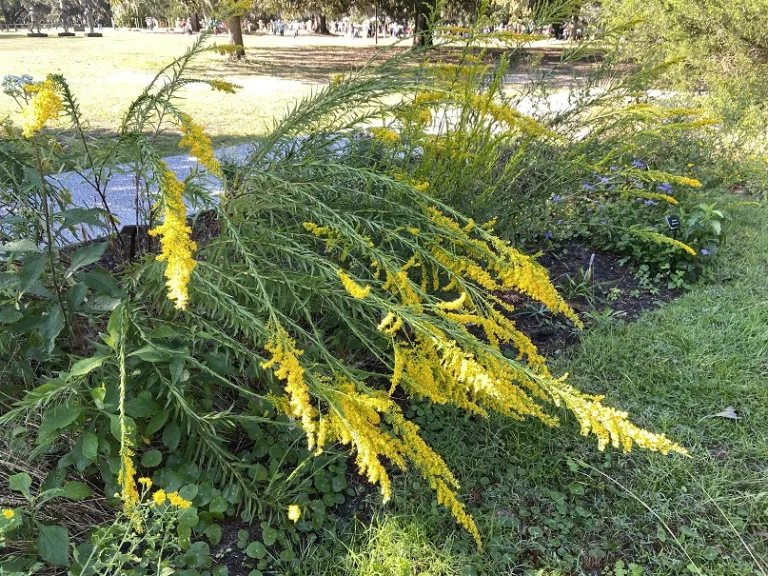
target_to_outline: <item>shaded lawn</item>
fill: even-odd
[[[549,429],[535,422],[519,423],[496,417],[486,422],[426,406],[415,416],[428,440],[443,454],[462,482],[464,499],[470,506],[485,540],[485,550],[478,552],[466,534],[455,528],[446,512],[435,507],[431,493],[415,475],[399,476],[394,504],[378,511],[372,524],[354,523],[345,538],[355,542],[339,561],[308,567],[306,573],[437,575],[503,574],[674,575],[698,573],[712,575],[756,575],[768,561],[768,283],[768,211],[764,208],[734,206],[736,216],[714,283],[699,285],[678,300],[631,323],[612,323],[590,331],[579,346],[554,363],[555,373],[570,372],[574,383],[586,391],[606,394],[608,404],[628,410],[638,424],[672,435],[690,450],[691,458],[635,452],[627,455],[610,450],[601,454],[591,441],[583,440],[567,415],[561,429]],[[711,415],[733,405],[742,418],[735,421]]]

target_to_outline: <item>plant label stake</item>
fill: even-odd
[[[681,224],[680,219],[676,216],[672,215],[668,215],[665,219],[667,224],[669,228],[673,233],[673,237],[677,238],[677,233],[681,228]]]

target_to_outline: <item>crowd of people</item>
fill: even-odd
[[[281,18],[266,20],[253,20],[243,17],[242,22],[243,32],[251,34],[256,33],[295,37],[319,32],[319,23],[316,19],[298,20],[300,19],[285,20]],[[536,26],[532,21],[527,23],[519,22],[486,27],[482,31],[486,33],[497,32],[508,32],[518,34],[533,34],[565,40],[580,40],[591,31],[573,21],[567,23],[560,27],[555,27],[551,24],[544,26]],[[376,36],[376,22],[373,18],[356,21],[349,18],[329,20],[327,24],[330,33],[351,38],[372,38]],[[378,22],[378,38],[404,38],[413,34],[413,22],[392,20],[388,17]],[[202,17],[199,22],[201,29],[216,34],[227,33],[227,22]],[[195,31],[191,18],[177,18],[175,22],[175,31],[191,34]],[[158,21],[155,17],[146,17],[146,26],[151,32],[160,27]],[[450,28],[465,30],[459,26]],[[169,28],[174,23],[168,22]]]

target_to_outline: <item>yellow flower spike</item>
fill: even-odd
[[[467,300],[467,292],[462,292],[460,296],[456,299],[452,301],[448,302],[442,302],[437,304],[437,307],[443,310],[450,311],[454,311],[463,308]]]
[[[49,120],[57,119],[63,107],[63,102],[60,96],[56,92],[56,84],[51,80],[46,80],[38,84],[29,87],[28,92],[34,92],[34,95],[28,105],[23,109],[21,118],[22,134],[25,138],[30,138],[40,131]]]
[[[179,143],[179,147],[188,147],[191,155],[197,158],[201,165],[217,176],[222,176],[221,166],[215,157],[210,139],[204,133],[202,127],[194,123],[188,115],[182,115],[180,119],[180,126],[183,136]]]
[[[416,191],[421,192],[426,192],[429,187],[430,187],[430,183],[427,181],[423,181],[425,182],[414,182],[413,181],[412,186]]]
[[[176,308],[180,310],[186,309],[188,298],[188,286],[192,272],[197,264],[192,256],[197,247],[196,243],[191,238],[191,228],[187,225],[186,210],[182,197],[184,190],[184,184],[177,179],[174,173],[167,169],[166,165],[160,161],[161,174],[160,179],[164,202],[163,223],[149,232],[150,236],[161,236],[161,253],[157,256],[157,260],[166,262],[165,274],[169,299],[175,302]]]
[[[355,299],[363,299],[367,297],[371,290],[370,284],[364,287],[359,285],[340,268],[337,272],[342,284],[347,292]]]
[[[241,86],[226,81],[220,80],[211,80],[207,83],[215,90],[227,93],[235,94]]]
[[[11,519],[15,516],[15,511],[11,509],[4,509],[2,513],[2,516],[6,519],[10,520]]]
[[[263,369],[273,369],[275,376],[286,383],[285,388],[288,398],[286,413],[300,420],[303,429],[307,437],[309,449],[313,450],[316,444],[317,422],[318,411],[312,406],[309,389],[305,377],[305,372],[298,359],[304,352],[296,348],[295,342],[281,325],[271,324],[272,335],[265,347],[272,355],[271,359],[261,365]],[[280,365],[276,370],[275,365]]]
[[[166,501],[167,497],[166,498],[166,493],[163,489],[159,489],[153,494],[152,498],[155,505],[159,506],[163,505]]]
[[[288,505],[288,517],[291,521],[296,522],[301,518],[302,511],[299,506],[295,504]]]
[[[389,312],[382,320],[377,327],[377,330],[384,331],[390,324],[395,318],[395,314],[393,312]]]

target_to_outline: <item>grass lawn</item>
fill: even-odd
[[[763,575],[768,562],[768,286],[768,214],[765,208],[733,207],[736,216],[715,282],[699,285],[678,300],[633,322],[605,325],[587,332],[582,343],[553,364],[556,372],[570,371],[573,382],[584,390],[606,394],[610,404],[628,410],[639,424],[665,432],[690,449],[691,457],[597,451],[592,441],[582,439],[567,416],[561,429],[549,429],[535,422],[519,423],[496,418],[487,422],[458,416],[433,418],[437,409],[425,407],[416,417],[429,441],[444,455],[462,482],[464,500],[469,503],[485,540],[485,549],[478,553],[467,535],[456,529],[446,511],[436,509],[430,491],[413,475],[398,478],[395,503],[377,513],[371,524],[357,523],[351,549],[341,561],[344,574],[395,575],[606,574],[612,576],[700,574],[715,575]],[[732,405],[741,418],[737,421],[713,415]],[[340,573],[336,562],[326,573]],[[319,573],[313,566],[306,573]]]
[[[319,86],[327,84],[333,75],[365,63],[376,50],[373,40],[354,40],[342,37],[302,36],[298,38],[254,35],[244,37],[248,55],[244,62],[233,62],[213,52],[205,54],[194,63],[192,73],[196,77],[226,79],[243,87],[236,95],[216,92],[207,87],[193,86],[185,90],[182,108],[204,126],[216,145],[227,144],[249,136],[263,134],[290,105]],[[0,76],[29,74],[39,80],[49,73],[61,73],[68,79],[91,129],[97,132],[115,130],[127,106],[151,80],[161,67],[182,54],[196,37],[167,33],[147,33],[107,30],[103,38],[59,38],[53,35],[47,38],[31,38],[15,34],[0,34]],[[15,101],[3,95],[0,99],[0,118],[17,112]],[[210,37],[209,43],[227,44],[227,36]]]

